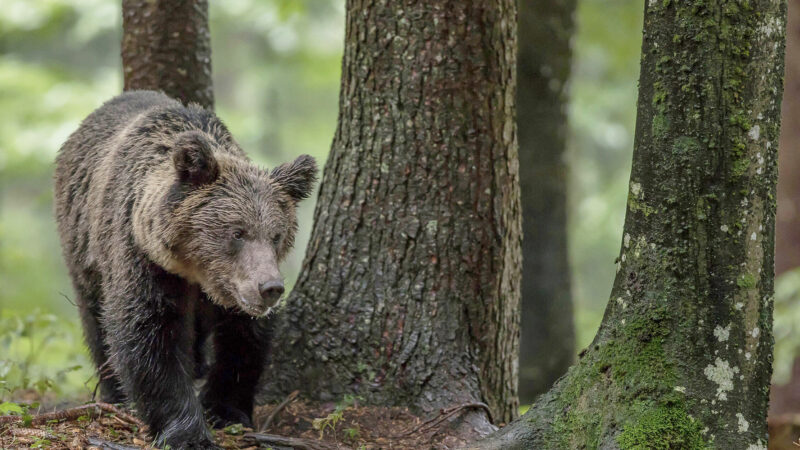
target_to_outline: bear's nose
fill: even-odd
[[[274,305],[280,297],[284,292],[284,286],[282,281],[278,280],[274,280],[265,282],[259,284],[259,288],[260,294],[263,300],[270,306]]]

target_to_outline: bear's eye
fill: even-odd
[[[244,239],[243,238],[244,236],[244,232],[241,230],[235,230],[232,235],[233,239],[238,240]]]
[[[276,234],[273,238],[273,243],[274,245],[278,245],[280,241],[282,236],[280,234]]]

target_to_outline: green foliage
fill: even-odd
[[[227,434],[232,435],[239,435],[243,434],[244,430],[244,428],[242,424],[238,423],[237,424],[233,424],[226,427],[222,430]]]
[[[312,427],[320,432],[320,439],[322,439],[326,430],[331,433],[335,433],[338,422],[342,420],[344,411],[353,406],[357,397],[350,395],[345,395],[342,400],[336,405],[335,410],[323,418],[316,418],[312,420]]]
[[[23,407],[16,403],[10,402],[4,402],[0,404],[0,415],[23,415],[24,411]]]
[[[773,375],[774,382],[781,384],[788,382],[790,377],[794,360],[800,352],[800,267],[777,276],[775,283],[774,324],[773,330],[775,342],[774,352]]]
[[[72,321],[59,320],[55,315],[42,313],[39,309],[27,314],[17,314],[6,311],[0,312],[0,373],[0,401],[10,396],[15,391],[32,389],[41,395],[50,392],[66,396],[87,395],[89,391],[88,384],[92,376],[92,370],[83,346],[77,325]],[[15,409],[7,403],[3,403],[0,407],[14,411]]]

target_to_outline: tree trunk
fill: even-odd
[[[574,28],[573,16],[576,5],[575,0],[555,0],[551,1],[523,0],[519,2],[519,32],[518,107],[520,176],[523,228],[522,254],[523,259],[519,390],[521,401],[529,403],[538,395],[548,390],[575,360],[575,338],[567,244],[567,170],[564,158],[567,131],[566,104],[566,88],[571,66],[571,39]]]
[[[211,52],[207,0],[122,0],[123,22],[122,56],[124,80],[124,90],[144,89],[160,91],[185,103],[196,102],[206,108],[213,109],[214,103],[211,74]]]
[[[718,2],[686,2],[650,0],[646,3],[636,137],[626,219],[617,275],[600,330],[578,363],[521,418],[480,444],[488,448],[737,448],[766,449],[766,416],[772,356],[772,314],[776,171],[783,69],[785,3],[778,0],[749,0]]]
[[[351,392],[374,404],[409,405],[424,413],[463,402],[482,401],[489,405],[494,421],[509,421],[516,413],[520,248],[520,219],[516,133],[514,115],[516,38],[515,5],[512,0],[473,2],[438,0],[422,2],[374,2],[351,0],[347,2],[346,36],[341,85],[339,122],[321,186],[309,245],[301,274],[276,322],[273,364],[268,370],[267,397],[279,398],[296,388],[317,399],[330,400]]]

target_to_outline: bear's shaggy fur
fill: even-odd
[[[316,177],[316,162],[306,154],[267,173],[252,164],[214,113],[194,105],[184,106],[160,93],[136,90],[116,97],[91,114],[61,148],[55,164],[55,208],[64,256],[74,285],[87,341],[100,377],[101,398],[109,402],[132,401],[160,443],[180,447],[213,447],[203,413],[204,409],[214,424],[251,423],[254,391],[265,362],[269,334],[265,316],[284,290],[277,265],[292,247],[297,227],[295,205],[310,194]],[[214,358],[199,400],[194,394],[193,379],[203,366],[202,350],[206,335],[213,335]]]

